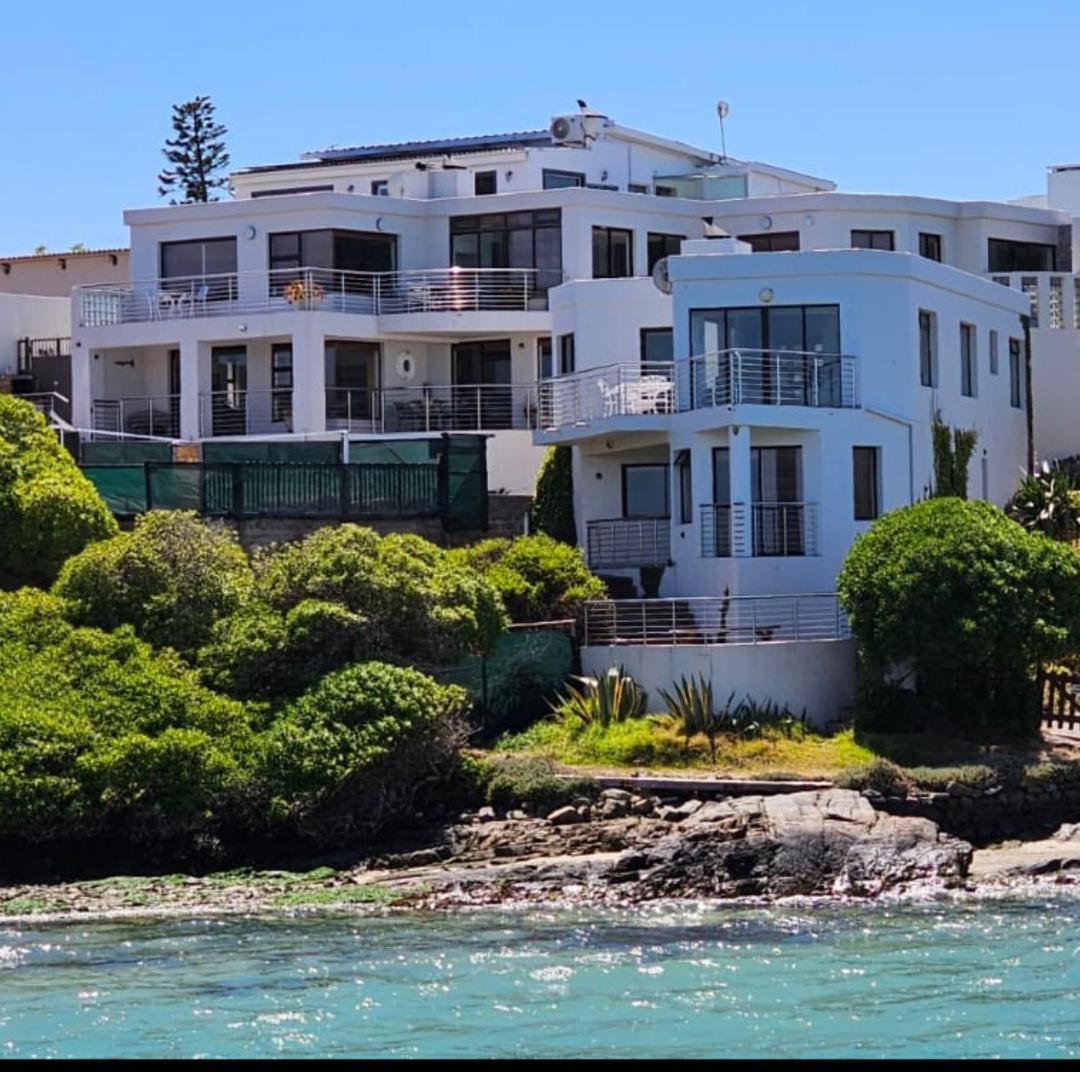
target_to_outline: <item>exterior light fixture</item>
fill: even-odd
[[[759,300],[764,304],[768,304],[772,302],[775,296],[771,287],[764,287],[759,293]]]
[[[773,222],[771,216],[765,215],[759,219],[759,225],[762,230],[769,230],[772,226]]]
[[[243,323],[238,325],[238,331],[241,333],[246,333],[248,329],[247,323]]]
[[[255,238],[257,233],[256,229],[253,225],[249,225],[245,230],[245,234],[247,239],[251,240]]]

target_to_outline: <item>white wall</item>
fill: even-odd
[[[809,724],[818,727],[849,716],[854,702],[855,680],[855,654],[853,641],[816,641],[749,645],[627,646],[586,646],[581,649],[583,673],[597,675],[618,664],[648,693],[647,704],[650,711],[665,710],[659,689],[669,689],[682,677],[702,675],[713,684],[714,696],[721,703],[733,691],[737,700],[747,697],[788,706],[798,716],[805,709]]]
[[[0,293],[0,375],[14,372],[17,366],[17,340],[29,337],[65,337],[70,335],[70,316],[71,304],[69,298]]]

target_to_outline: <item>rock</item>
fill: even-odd
[[[583,822],[584,818],[576,807],[569,805],[555,810],[547,816],[547,821],[555,826],[571,825]]]
[[[520,821],[527,820],[529,817],[525,811],[518,809],[508,811],[507,815],[507,819],[511,821]]]
[[[946,793],[953,797],[972,798],[978,797],[982,795],[982,791],[955,780],[950,780],[947,784],[945,788]]]
[[[630,813],[639,816],[653,814],[654,810],[654,802],[648,798],[636,795],[631,797],[630,806]]]
[[[616,788],[609,788],[602,791],[600,795],[601,801],[607,801],[611,800],[623,802],[629,806],[636,796],[627,790]]]
[[[476,814],[477,818],[480,822],[489,822],[496,821],[497,816],[493,807],[489,806],[484,806],[479,808]]]
[[[598,806],[599,816],[606,819],[619,818],[626,816],[630,813],[630,808],[629,801],[616,798],[601,799]]]
[[[1071,841],[1080,842],[1080,823],[1065,823],[1052,835],[1054,839],[1061,841]]]
[[[663,807],[658,814],[660,818],[673,823],[681,822],[693,815],[703,806],[703,801],[692,799],[675,806]]]

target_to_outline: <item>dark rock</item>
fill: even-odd
[[[576,824],[584,821],[583,817],[577,808],[571,805],[567,805],[552,812],[547,816],[547,821],[554,826],[560,826]]]

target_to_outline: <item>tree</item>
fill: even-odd
[[[858,646],[863,687],[857,721],[893,730],[923,728],[929,720],[941,732],[968,727],[1033,733],[1039,719],[1033,672],[1039,664],[1069,654],[1080,637],[1080,556],[1070,547],[1025,530],[990,503],[937,497],[886,514],[854,542],[838,576],[838,591]]]
[[[967,499],[969,463],[977,442],[977,432],[973,429],[953,429],[942,421],[939,411],[935,411],[932,424],[932,441],[933,445],[935,478],[933,496],[938,497],[954,496],[963,499]]]
[[[553,446],[548,449],[537,477],[535,496],[530,515],[531,524],[535,531],[545,533],[557,540],[576,546],[577,539],[573,501],[572,448],[568,446]]]
[[[226,186],[227,176],[215,174],[228,166],[230,161],[223,139],[227,132],[226,128],[215,120],[213,103],[208,96],[197,96],[193,100],[173,106],[172,126],[176,136],[166,140],[163,154],[173,169],[159,172],[159,196],[165,196],[176,191],[182,192],[184,198],[179,203],[203,203],[218,199],[211,196],[211,191]],[[178,204],[174,198],[170,204]]]

